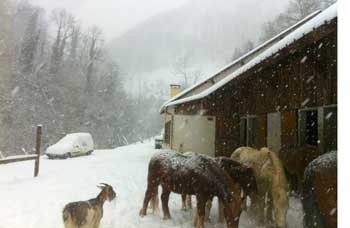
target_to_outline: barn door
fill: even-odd
[[[267,118],[267,146],[272,150],[275,152],[277,152],[280,150],[281,146],[281,114],[278,112],[274,112],[276,113],[268,113]]]

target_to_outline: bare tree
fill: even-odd
[[[52,19],[55,25],[57,30],[56,34],[55,41],[52,47],[52,51],[50,67],[50,73],[52,74],[56,74],[63,60],[65,48],[66,48],[66,44],[68,40],[72,35],[73,30],[75,22],[75,20],[73,16],[69,14],[66,10],[55,10],[52,14]]]
[[[39,26],[39,19],[41,11],[40,8],[34,8],[31,13],[28,24],[26,27],[24,34],[23,40],[21,44],[21,47],[19,59],[20,65],[23,68],[20,70],[24,73],[32,73],[36,55],[37,50],[39,43],[41,32]]]
[[[96,61],[101,57],[102,45],[103,45],[102,32],[100,28],[96,27],[91,27],[88,32],[89,48],[89,56],[88,63],[86,71],[86,91],[90,96],[92,93],[92,87],[93,89],[92,82],[93,84],[92,79],[94,71],[94,66]]]
[[[80,24],[76,23],[75,23],[72,28],[72,36],[70,46],[69,56],[71,61],[74,63],[76,60],[77,55],[78,47],[82,33]]]
[[[192,57],[190,53],[186,52],[185,52],[177,58],[173,66],[174,76],[179,77],[183,85],[183,88],[186,88],[196,83],[200,77],[201,73],[200,69],[195,68],[192,62]]]
[[[262,29],[262,35],[260,39],[261,41],[265,41],[287,28],[296,23],[310,14],[316,11],[316,10],[323,9],[327,7],[337,0],[290,0],[290,1],[285,11],[279,15],[273,20],[265,24]]]
[[[253,41],[249,40],[248,40],[240,47],[236,47],[233,53],[233,54],[230,59],[229,62],[231,62],[235,60],[245,54],[253,49],[255,45],[254,45]]]

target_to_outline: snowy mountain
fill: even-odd
[[[70,202],[90,199],[96,197],[100,190],[95,186],[102,182],[112,185],[117,195],[116,204],[106,202],[104,206],[104,213],[100,228],[111,228],[115,227],[126,228],[142,227],[147,228],[171,228],[175,227],[192,228],[195,209],[188,211],[181,211],[181,196],[171,193],[169,205],[173,219],[167,221],[163,221],[161,212],[154,216],[149,213],[146,217],[140,218],[138,214],[142,204],[146,187],[148,163],[150,159],[155,152],[153,140],[144,144],[140,143],[114,149],[115,150],[94,151],[92,155],[65,160],[50,160],[43,156],[40,162],[40,172],[38,177],[33,178],[33,161],[22,162],[0,166],[0,228],[63,228],[62,215],[63,207]],[[302,212],[300,200],[291,198],[287,219],[289,227],[302,228]],[[217,225],[218,214],[216,201],[214,201],[214,207],[211,213],[212,221],[207,227],[225,227]],[[240,227],[255,227],[251,218],[243,212],[240,222]]]
[[[162,78],[166,72],[171,72],[170,70],[161,71],[158,69],[168,69],[172,67],[174,63],[174,59],[183,54],[189,54],[195,64],[199,64],[204,72],[211,70],[216,65],[222,65],[227,62],[236,47],[240,46],[249,39],[255,41],[259,38],[260,29],[262,24],[281,12],[287,1],[263,0],[238,1],[224,0],[215,1],[209,0],[190,0],[184,6],[152,17],[127,32],[123,35],[115,39],[109,44],[110,48],[110,52],[113,57],[126,72],[133,74],[146,73],[144,72],[154,73],[149,77],[154,77],[154,74],[159,74]]]

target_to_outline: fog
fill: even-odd
[[[160,106],[169,98],[169,83],[181,84],[183,89],[190,86],[226,65],[272,36],[318,9],[324,7],[318,1],[304,0],[304,4],[292,9],[288,0],[214,0],[151,0],[147,1],[125,0],[60,0],[0,0],[0,100],[2,105],[0,111],[0,151],[5,155],[19,154],[33,151],[33,133],[37,124],[43,124],[44,128],[43,149],[55,142],[64,135],[71,132],[90,132],[98,148],[112,148],[149,138],[160,133],[163,126],[163,120],[159,113]],[[330,0],[321,0],[327,4]],[[293,13],[293,20],[288,16]]]
[[[188,71],[195,76],[188,84],[192,84],[200,79],[207,77],[230,61],[235,48],[245,45],[247,41],[251,41],[256,47],[261,41],[259,39],[262,25],[275,17],[285,9],[288,0],[255,0],[247,1],[215,0],[153,0],[147,1],[125,0],[106,0],[100,1],[88,0],[64,1],[46,0],[33,0],[33,3],[38,4],[49,11],[56,8],[65,8],[79,19],[85,27],[95,25],[101,28],[111,56],[117,63],[124,77],[128,89],[133,94],[137,93],[140,82],[150,84],[156,83],[166,85],[171,83],[184,84],[181,77],[177,74],[176,64],[184,58],[188,59]]]
[[[181,6],[188,0],[150,0],[146,1],[134,0],[102,0],[98,1],[94,0],[33,0],[32,2],[50,11],[56,8],[63,8],[74,14],[76,16],[86,25],[95,25],[102,28],[107,40],[113,39],[134,26],[151,16],[164,11]]]

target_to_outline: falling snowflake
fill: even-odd
[[[326,118],[327,121],[333,114],[333,112],[331,112],[327,114],[325,118]]]
[[[330,211],[329,215],[333,216],[336,212],[337,210],[337,208],[334,208]]]
[[[11,91],[11,95],[14,96],[17,94],[20,88],[21,87],[17,86]]]
[[[304,63],[307,59],[307,56],[305,56],[301,59],[300,63]]]

